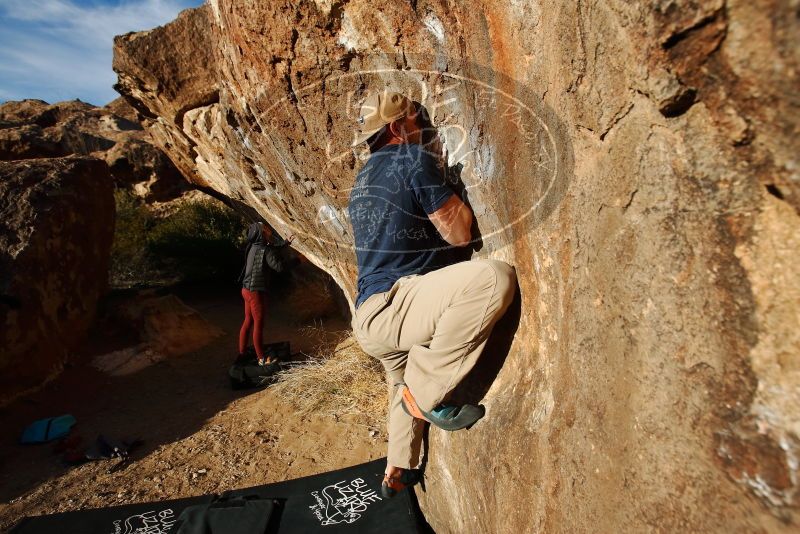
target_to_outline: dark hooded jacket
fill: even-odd
[[[276,243],[265,243],[262,230],[262,223],[253,223],[248,227],[246,261],[240,279],[243,288],[253,291],[266,291],[266,269],[270,268],[281,273],[285,268],[285,264],[281,257],[280,250],[289,244],[279,237]]]

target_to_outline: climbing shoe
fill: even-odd
[[[442,429],[448,431],[453,431],[470,427],[481,418],[485,415],[485,408],[481,405],[474,405],[466,404],[461,406],[445,405],[439,405],[429,412],[421,410],[418,406],[408,387],[404,386],[402,392],[402,405],[405,412],[415,418],[425,420]]]
[[[381,495],[386,498],[391,498],[404,489],[413,485],[419,482],[421,478],[419,470],[411,469],[404,469],[401,475],[391,478],[387,475],[385,475],[381,486]]]

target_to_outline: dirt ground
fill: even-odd
[[[225,334],[198,351],[164,360],[133,374],[113,378],[89,366],[89,352],[110,348],[110,344],[96,343],[86,355],[45,388],[0,410],[0,531],[6,531],[25,516],[200,495],[305,476],[365,462],[385,455],[385,429],[371,429],[357,423],[316,416],[297,417],[287,401],[266,390],[232,391],[226,371],[234,355],[241,315],[241,300],[234,290],[178,294],[185,301]],[[143,442],[125,468],[109,473],[118,460],[105,460],[69,467],[54,450],[54,444],[20,446],[17,441],[26,424],[37,419],[69,412],[79,421],[72,431],[87,447],[100,434],[116,438],[141,438]],[[321,340],[308,334],[286,309],[277,304],[270,306],[265,329],[265,342],[290,340],[293,351],[311,352]],[[346,321],[339,317],[315,322],[322,327],[318,335],[347,328]]]

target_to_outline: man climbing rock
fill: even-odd
[[[448,431],[469,427],[484,415],[483,406],[446,404],[448,395],[475,364],[486,343],[490,331],[511,303],[516,286],[514,269],[503,261],[479,260],[452,263],[448,258],[449,249],[470,244],[473,213],[447,184],[434,156],[422,144],[423,126],[427,124],[423,108],[399,93],[387,91],[370,94],[362,106],[357,144],[367,141],[371,154],[357,178],[350,196],[349,211],[354,233],[358,270],[356,309],[352,323],[354,334],[364,351],[383,362],[390,385],[388,463],[381,491],[387,498],[418,481],[422,424],[426,421]]]

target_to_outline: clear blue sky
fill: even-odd
[[[116,75],[111,68],[113,36],[129,32],[150,29],[173,20],[182,9],[201,5],[204,0],[0,0],[0,102],[30,98],[42,99],[50,103],[78,98],[95,105],[105,105],[119,95],[111,88],[116,81]]]

